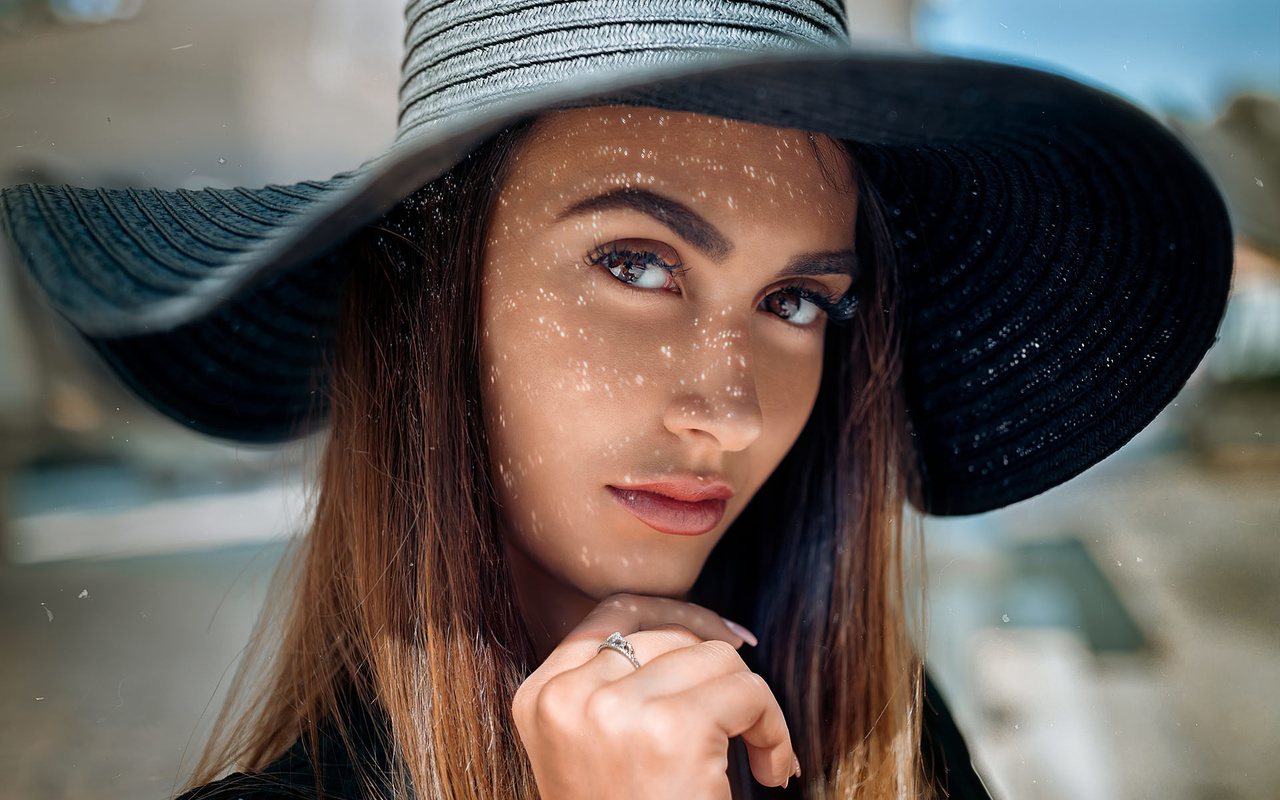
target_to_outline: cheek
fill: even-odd
[[[482,390],[494,472],[506,502],[520,508],[536,497],[546,513],[568,518],[595,499],[589,489],[612,475],[634,438],[636,422],[651,405],[654,383],[643,376],[652,372],[632,340],[604,329],[591,305],[591,280],[534,281],[528,278],[486,283],[482,305]]]
[[[818,333],[812,342],[803,343],[794,351],[779,350],[758,358],[755,373],[757,392],[764,424],[762,436],[758,442],[760,469],[765,474],[756,476],[761,484],[788,452],[809,419],[820,387],[823,371],[822,352],[822,335]]]

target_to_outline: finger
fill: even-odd
[[[621,651],[601,646],[608,637],[595,634],[589,639],[578,631],[570,634],[531,676],[526,682],[532,688],[539,686],[557,675],[572,676],[575,682],[587,692],[626,676],[638,669]],[[684,626],[665,623],[656,625],[647,630],[630,633],[624,637],[631,646],[637,661],[641,666],[667,652],[700,644],[704,640]],[[575,634],[579,639],[570,641]]]
[[[671,695],[732,669],[735,663],[745,669],[733,646],[723,641],[704,642],[686,628],[678,625],[662,625],[652,630],[633,633],[627,639],[641,664],[652,662],[659,664],[657,679],[645,683],[648,693],[656,696]],[[528,697],[537,696],[540,701],[559,708],[579,708],[593,697],[607,708],[637,707],[646,697],[634,691],[632,685],[619,680],[646,671],[636,667],[626,655],[610,648],[600,648],[594,656],[582,664],[555,671],[548,667],[551,657],[523,683],[517,695]],[[679,674],[679,665],[662,665],[662,656],[695,648],[703,648],[701,659],[684,659],[685,673]],[[717,653],[722,664],[716,664],[712,653]]]
[[[780,786],[792,775],[794,755],[785,718],[781,709],[764,679],[752,672],[734,672],[716,678],[687,690],[652,702],[670,705],[711,721],[728,737],[741,736],[746,745],[753,774],[762,785]]]
[[[613,682],[639,671],[647,672],[648,665],[671,653],[690,649],[704,644],[703,640],[681,625],[666,624],[624,637],[631,646],[638,666],[616,649],[597,645],[598,651],[596,655],[576,670],[581,674],[583,680],[588,680],[595,686]],[[728,671],[722,667],[708,672],[695,658],[688,666],[691,671],[680,678],[677,684],[654,694],[667,694],[687,688],[695,683]],[[732,644],[713,639],[719,649],[731,654],[737,662],[742,663]],[[664,675],[673,671],[663,667]],[[656,683],[661,686],[661,678]]]
[[[739,647],[745,638],[732,630],[725,620],[711,610],[687,602],[666,598],[627,594],[618,594],[601,601],[565,638],[542,665],[554,673],[583,664],[595,656],[597,647],[614,631],[628,637],[637,632],[668,624],[676,624],[686,628],[702,640],[717,639]]]
[[[725,642],[714,640],[706,642],[697,642],[689,646],[671,648],[647,660],[642,660],[642,669],[632,668],[629,673],[618,676],[618,689],[640,699],[654,698],[679,693],[719,677],[737,672],[749,672],[749,669],[735,649]],[[639,640],[643,637],[662,635],[658,632],[644,632],[632,635],[631,640]],[[641,644],[649,646],[647,638],[636,646],[638,656]],[[674,630],[667,635],[679,635]]]
[[[755,638],[745,628],[720,616],[710,609],[684,601],[663,597],[629,594],[616,594],[602,600],[574,631],[590,635],[607,635],[616,629],[625,635],[666,625],[680,625],[704,640],[715,639],[728,642],[736,647]]]

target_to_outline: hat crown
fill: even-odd
[[[419,133],[445,119],[578,77],[618,70],[641,71],[709,59],[731,52],[749,53],[849,46],[843,0],[409,0],[406,5],[406,28],[397,139]]]

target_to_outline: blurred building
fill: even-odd
[[[1164,116],[1215,176],[1230,208],[1238,237],[1233,295],[1215,347],[1177,400],[1127,447],[1081,477],[1028,502],[976,518],[926,522],[930,619],[927,656],[966,727],[975,758],[996,795],[1011,798],[1267,798],[1280,796],[1280,769],[1272,757],[1280,725],[1280,444],[1280,129],[1280,23],[1273,3],[1151,4],[1138,2],[1018,3],[1001,0],[928,0],[916,17],[918,40],[931,48],[1051,69],[1110,88]]]
[[[0,623],[6,637],[0,660],[0,798],[167,797],[199,748],[288,537],[304,522],[303,448],[265,449],[233,447],[201,437],[156,414],[121,387],[63,323],[48,312],[0,246]],[[49,0],[0,0],[0,181],[201,188],[293,182],[348,170],[388,145],[394,132],[402,21],[397,3],[344,0],[281,0],[266,6],[246,0]]]
[[[1235,294],[1216,349],[1174,405],[1125,449],[1082,477],[1037,499],[980,517],[926,523],[929,629],[922,647],[995,794],[1007,798],[1267,798],[1280,796],[1280,763],[1270,757],[1280,725],[1280,422],[1280,264],[1278,257],[1280,27],[1272,3],[1033,3],[993,0],[849,0],[859,33],[870,39],[916,39],[931,49],[1034,62],[1108,85],[1170,118],[1219,179],[1241,234]],[[206,439],[156,415],[126,391],[40,302],[0,249],[0,613],[7,644],[0,655],[0,797],[164,797],[195,750],[289,536],[305,521],[305,449],[240,449]],[[348,170],[387,145],[394,132],[402,24],[397,0],[220,0],[0,0],[0,181],[201,188],[291,182]]]

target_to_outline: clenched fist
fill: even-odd
[[[745,642],[722,618],[705,608],[672,599],[616,594],[602,601],[559,645],[517,691],[513,705],[514,720],[544,800],[650,800],[656,797],[681,797],[696,800],[730,800],[727,774],[729,739],[740,735],[746,745],[753,775],[764,785],[783,785],[799,771],[783,714],[765,680],[748,669],[736,650]],[[622,653],[597,647],[613,632],[620,632],[631,644],[641,666],[637,669]]]

